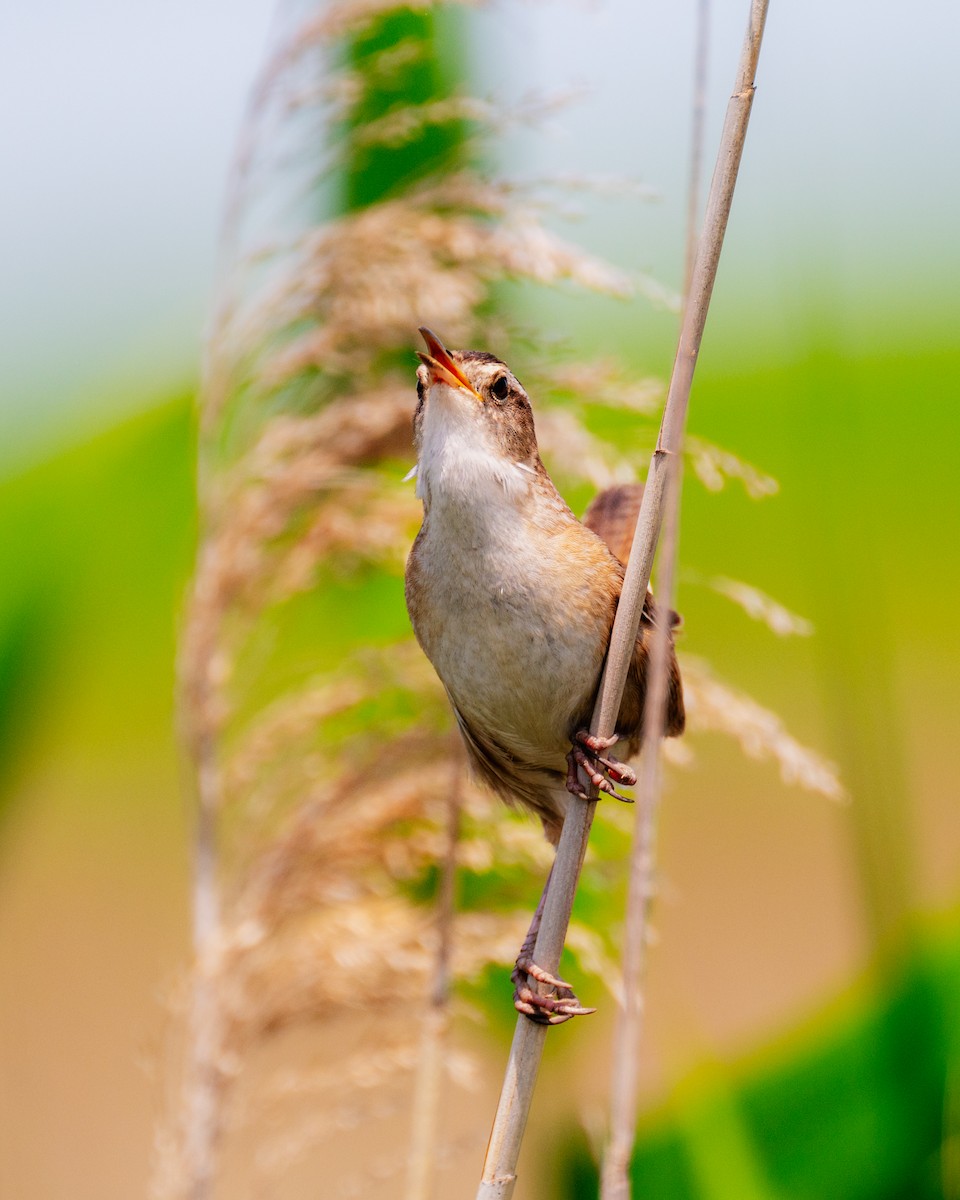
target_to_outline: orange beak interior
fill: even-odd
[[[438,337],[428,327],[420,327],[419,331],[427,345],[429,353],[417,352],[419,358],[430,370],[434,378],[443,382],[454,388],[459,388],[467,391],[478,400],[482,399],[472,386],[461,369],[452,358]]]

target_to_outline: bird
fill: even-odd
[[[528,809],[540,817],[547,840],[556,847],[570,805],[587,798],[577,775],[580,766],[601,792],[624,799],[615,788],[637,782],[631,768],[608,753],[619,739],[630,757],[640,748],[649,654],[658,609],[649,588],[614,737],[595,739],[588,729],[623,581],[629,542],[643,485],[625,485],[600,492],[580,522],[564,502],[540,459],[530,398],[507,364],[486,351],[447,349],[436,334],[423,325],[414,427],[416,493],[423,505],[423,521],[406,562],[405,599],[414,633],[447,693],[474,775],[508,804]],[[512,974],[515,1009],[535,1022],[553,1025],[596,1010],[582,1006],[569,984],[539,968],[532,956],[550,880],[549,876]],[[679,736],[685,723],[682,683],[674,649],[673,628],[679,618],[668,617],[668,681],[664,728],[666,736]]]

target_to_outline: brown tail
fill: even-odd
[[[644,490],[643,483],[633,483],[613,486],[602,491],[595,497],[584,514],[583,523],[602,539],[617,559],[625,566],[628,560]],[[656,608],[652,594],[648,592],[643,615],[644,622],[653,624]],[[673,629],[682,622],[678,613],[670,612],[670,625]]]
[[[583,524],[601,537],[616,558],[625,565],[628,559],[644,489],[641,483],[614,486],[601,491],[592,501],[583,517]]]
[[[617,485],[604,490],[595,497],[584,515],[583,524],[603,539],[616,558],[625,566],[628,559],[643,495],[643,484]],[[622,723],[624,736],[632,740],[632,749],[638,749],[647,671],[650,632],[656,620],[656,603],[649,587],[641,620],[641,629],[618,723],[618,732]],[[668,669],[668,691],[665,718],[665,732],[667,736],[679,736],[684,731],[685,719],[682,684],[671,636],[671,645]],[[670,630],[680,623],[679,615],[670,612]]]

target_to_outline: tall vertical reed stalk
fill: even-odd
[[[754,82],[768,0],[752,0],[750,19],[722,137],[684,314],[677,353],[656,448],[652,458],[590,731],[604,738],[613,733],[637,633],[665,509],[670,509],[674,530],[684,426],[691,387],[729,214],[755,88]],[[639,825],[631,871],[631,918],[628,922],[625,969],[632,976],[618,1036],[617,1062],[622,1064],[614,1080],[614,1125],[603,1181],[604,1200],[618,1200],[629,1195],[626,1171],[634,1134],[639,988],[653,841],[653,821],[659,786],[659,743],[663,728],[667,625],[660,622],[645,715],[644,762],[638,805]],[[516,1181],[516,1166],[547,1029],[520,1016],[477,1196],[478,1200],[510,1200]],[[595,809],[595,800],[571,807],[563,828],[534,958],[551,975],[557,972]],[[667,569],[672,587],[672,563]]]

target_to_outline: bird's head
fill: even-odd
[[[421,455],[429,442],[451,440],[465,452],[472,450],[502,464],[534,470],[539,462],[533,417],[529,399],[523,387],[507,366],[493,355],[478,351],[449,351],[430,329],[420,327],[428,351],[417,352],[421,362],[417,372],[418,405],[415,420],[415,435]]]

